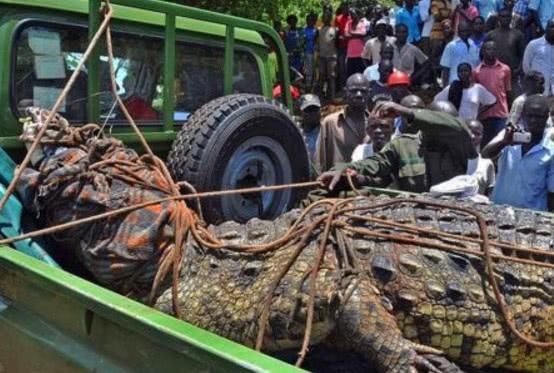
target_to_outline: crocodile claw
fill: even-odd
[[[420,355],[416,356],[415,361],[416,366],[420,372],[439,373],[464,373],[459,367],[444,357],[430,354],[432,355]]]

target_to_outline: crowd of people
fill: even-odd
[[[554,211],[554,134],[551,111],[554,92],[554,2],[543,0],[403,0],[390,10],[375,5],[362,11],[344,4],[335,11],[325,6],[320,19],[314,12],[306,18],[306,28],[298,28],[296,16],[287,17],[288,28],[282,30],[276,25],[286,45],[291,66],[305,76],[304,94],[299,102],[306,141],[316,172],[323,183],[333,190],[348,186],[344,179],[347,174],[360,186],[390,187],[411,192],[463,192],[470,196],[487,197],[496,203],[505,203],[517,207]],[[345,108],[322,118],[320,112],[323,103],[334,102],[340,95]]]

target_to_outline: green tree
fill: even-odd
[[[175,2],[183,4],[211,10],[218,12],[227,13],[247,18],[267,21],[281,18],[285,18],[287,14],[296,14],[299,18],[305,16],[311,11],[315,11],[319,13],[322,8],[323,2],[339,3],[337,1],[315,0],[305,0],[301,1],[295,0],[174,0]]]
[[[303,24],[306,16],[313,10],[316,14],[321,15],[324,4],[330,4],[334,11],[342,1],[340,0],[168,0],[173,2],[211,10],[214,11],[262,21],[283,20],[290,14],[295,14],[299,18],[300,24]],[[376,0],[351,0],[347,2],[354,6],[363,8],[376,2]]]

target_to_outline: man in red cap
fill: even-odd
[[[390,90],[391,97],[394,102],[399,103],[405,97],[411,94],[409,89],[411,85],[411,81],[410,76],[406,73],[398,70],[391,73],[388,78],[387,83]]]

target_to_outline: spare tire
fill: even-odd
[[[234,94],[216,99],[206,104],[196,111],[177,135],[168,157],[169,170],[176,180],[189,182],[199,191],[212,191],[237,189],[264,185],[268,186],[306,181],[309,177],[309,160],[305,144],[300,130],[292,117],[282,104],[258,95],[246,94]],[[215,224],[227,220],[245,222],[252,218],[272,219],[291,209],[304,195],[304,191],[297,189],[287,189],[278,191],[253,194],[240,194],[202,199],[202,211],[207,222]]]

